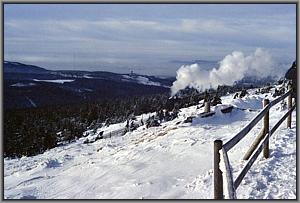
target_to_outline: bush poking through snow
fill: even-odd
[[[238,98],[242,98],[249,94],[247,91],[248,90],[243,89],[241,92],[237,93],[234,95],[234,99]]]

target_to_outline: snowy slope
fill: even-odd
[[[31,157],[23,157],[19,159],[4,159],[4,198],[36,198],[59,199],[69,198],[102,199],[118,198],[143,199],[161,199],[165,198],[172,199],[189,199],[193,198],[202,199],[213,199],[213,140],[222,139],[224,143],[238,133],[259,111],[245,111],[235,108],[230,114],[222,114],[217,106],[215,116],[200,119],[199,113],[203,112],[203,108],[197,109],[195,105],[181,110],[179,117],[160,126],[147,129],[143,126],[139,127],[136,131],[129,132],[123,136],[114,136],[88,144],[83,144],[84,138],[74,143],[52,149],[42,154]],[[296,199],[296,110],[292,115],[292,128],[287,130],[285,121],[272,137],[270,143],[270,158],[266,161],[261,155],[245,177],[237,191],[237,198],[272,199]],[[229,152],[229,158],[232,164],[234,179],[245,164],[242,158],[252,141],[261,129],[261,122],[238,145]],[[270,94],[257,95],[253,94],[242,99],[233,100],[231,95],[222,97],[223,104],[232,104],[237,107],[254,109],[258,110],[262,108],[262,101],[265,96],[273,100]],[[270,113],[270,128],[279,120],[285,112],[277,104]],[[125,127],[125,123],[112,125],[105,129],[97,129],[106,133]],[[196,116],[192,123],[181,123],[187,116]],[[143,115],[144,120],[150,115]]]
[[[135,76],[123,75],[121,76],[125,79],[121,79],[124,81],[131,82],[135,82],[141,84],[148,85],[159,86],[163,86],[169,88],[168,86],[165,86],[161,84],[158,82],[154,82],[149,79],[149,78],[143,76],[133,75]]]
[[[76,80],[62,79],[49,80],[45,80],[33,79],[33,81],[41,82],[45,82],[58,83],[62,84],[66,82],[72,82]]]

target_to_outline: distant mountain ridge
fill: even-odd
[[[34,73],[39,74],[48,73],[49,71],[48,69],[42,68],[38,66],[33,65],[29,65],[17,62],[4,61],[4,63],[3,67],[4,73]]]
[[[205,63],[212,64],[216,64],[219,62],[215,60],[207,60],[197,59],[195,60],[190,60],[192,61],[184,60],[174,60],[170,61],[171,63],[190,64],[196,63],[201,64]]]
[[[175,78],[164,78],[153,76],[134,74],[124,74],[101,71],[92,71],[62,70],[49,70],[37,66],[24,64],[17,62],[4,61],[3,67],[4,85],[4,109],[10,109],[23,108],[62,104],[70,104],[107,99],[119,98],[124,97],[141,96],[153,94],[169,93],[170,87],[175,80]]]
[[[140,80],[137,81],[136,78],[141,79],[141,77],[146,78],[150,81],[155,82],[151,84],[154,84],[158,82],[163,84],[161,86],[170,86],[175,79],[175,77],[166,77],[164,78],[157,76],[142,75],[133,73],[124,74],[105,71],[95,71],[73,70],[50,70],[34,65],[30,65],[18,62],[4,61],[3,67],[5,79],[23,79],[27,80],[38,79],[63,79],[78,78],[82,78],[107,79],[117,81],[140,82]]]

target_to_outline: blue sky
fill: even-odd
[[[289,62],[295,59],[296,51],[296,4],[291,4],[4,4],[4,59],[38,65],[50,69],[100,70],[125,73],[132,71],[139,73],[158,75],[175,75],[180,65],[173,62],[174,60],[181,61],[208,60],[219,61],[227,55],[234,51],[241,51],[246,54],[254,52],[259,47],[268,50],[278,62]]]

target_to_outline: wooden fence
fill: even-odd
[[[269,139],[287,117],[287,127],[291,128],[291,115],[297,104],[292,105],[291,87],[289,87],[289,91],[280,97],[270,102],[265,98],[263,102],[264,108],[238,133],[234,137],[224,144],[221,140],[215,140],[214,143],[214,199],[224,199],[223,190],[223,178],[222,171],[220,170],[220,166],[221,154],[224,160],[228,194],[230,199],[236,199],[236,190],[252,165],[262,151],[265,158],[269,158]],[[231,149],[248,134],[249,131],[264,117],[263,128],[261,132],[256,139],[244,157],[245,160],[248,160],[240,173],[234,181],[233,177],[232,172],[227,152]],[[280,120],[275,124],[271,130],[269,130],[269,112],[270,108],[286,98],[288,96],[288,110]]]

